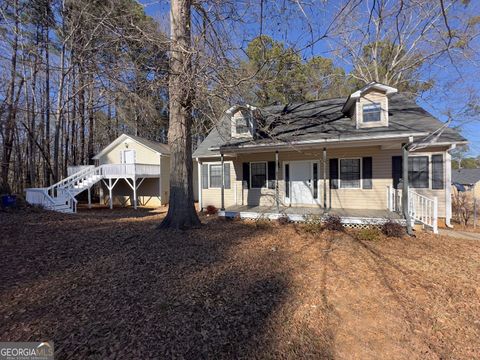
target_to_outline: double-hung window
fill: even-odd
[[[361,159],[357,158],[353,159],[340,159],[340,188],[360,188],[361,170]]]
[[[363,121],[364,123],[375,122],[380,122],[381,120],[381,107],[380,103],[372,103],[368,104],[364,104],[363,107]]]
[[[209,179],[209,187],[212,188],[221,188],[222,184],[222,165],[220,164],[212,164],[211,166],[210,164]]]
[[[248,116],[244,116],[236,118],[235,126],[235,130],[237,134],[248,134],[250,131],[250,124]]]
[[[408,158],[409,167],[408,171],[409,181],[410,186],[414,188],[429,188],[429,160],[428,156],[415,156]]]
[[[253,162],[250,164],[251,168],[250,170],[251,174],[251,187],[254,188],[262,188],[267,186],[267,163],[265,162]]]

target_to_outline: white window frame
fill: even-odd
[[[250,189],[267,189],[268,187],[268,180],[269,182],[268,173],[268,162],[266,161],[258,161],[254,162],[250,162],[249,165],[249,171]],[[266,176],[266,186],[262,187],[253,187],[252,176],[252,164],[263,164],[261,163],[265,164]]]
[[[383,121],[382,116],[383,116],[382,111],[383,113],[382,104],[379,102],[371,102],[369,103],[364,103],[363,102],[361,112],[362,110],[362,123],[369,124],[375,124],[380,123]],[[378,106],[379,110],[379,119],[374,121],[365,121],[364,113],[365,109],[365,107],[372,107],[374,106]]]
[[[428,187],[421,187],[419,188],[411,186],[409,181],[409,188],[421,190],[444,191],[447,185],[446,182],[446,175],[445,152],[441,152],[435,151],[437,152],[425,153],[426,152],[420,153],[412,153],[407,157],[428,157]],[[432,189],[433,175],[433,171],[432,156],[434,155],[443,155],[443,172],[444,189]]]
[[[211,184],[211,167],[214,166],[218,166],[222,167],[222,163],[220,162],[216,162],[212,163],[209,163],[208,166],[208,189],[221,189],[222,186],[221,185],[218,187],[212,187]],[[222,183],[224,180],[225,179],[221,179]]]
[[[338,188],[337,190],[341,189],[344,190],[354,190],[363,189],[363,164],[362,157],[347,157],[345,158],[339,158],[338,161]],[[343,188],[341,184],[341,160],[359,160],[360,167],[359,171],[360,175],[359,183],[359,187],[353,187]]]

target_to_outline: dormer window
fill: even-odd
[[[372,82],[360,89],[350,95],[342,108],[342,112],[351,118],[357,129],[364,128],[385,127],[389,127],[389,115],[388,111],[389,107],[389,97],[398,92],[397,89],[380,83]]]
[[[250,109],[244,109],[238,110],[231,115],[231,131],[232,137],[237,138],[252,138],[255,130],[255,125],[252,114]]]
[[[380,122],[381,120],[381,104],[379,103],[373,103],[371,104],[364,104],[363,107],[363,123]]]
[[[244,117],[239,117],[235,119],[235,126],[237,135],[242,135],[251,133],[250,132],[250,126],[248,117],[242,116]]]

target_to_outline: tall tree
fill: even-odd
[[[200,222],[194,206],[193,189],[193,173],[191,129],[192,123],[192,99],[194,95],[191,53],[191,0],[171,0],[171,34],[169,92],[170,106],[168,141],[170,146],[170,192],[168,213],[160,225],[161,228],[185,229],[199,226]]]

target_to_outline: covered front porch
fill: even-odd
[[[228,207],[224,210],[220,211],[219,215],[227,218],[258,219],[262,218],[269,219],[277,219],[281,217],[288,217],[289,221],[298,222],[304,221],[311,216],[323,217],[329,215],[335,215],[341,217],[343,224],[359,225],[363,224],[370,225],[379,225],[389,220],[393,220],[403,224],[405,221],[400,214],[396,212],[382,209],[349,209],[345,208],[331,209],[325,209],[322,207],[315,207],[259,206],[242,206],[236,205]]]

